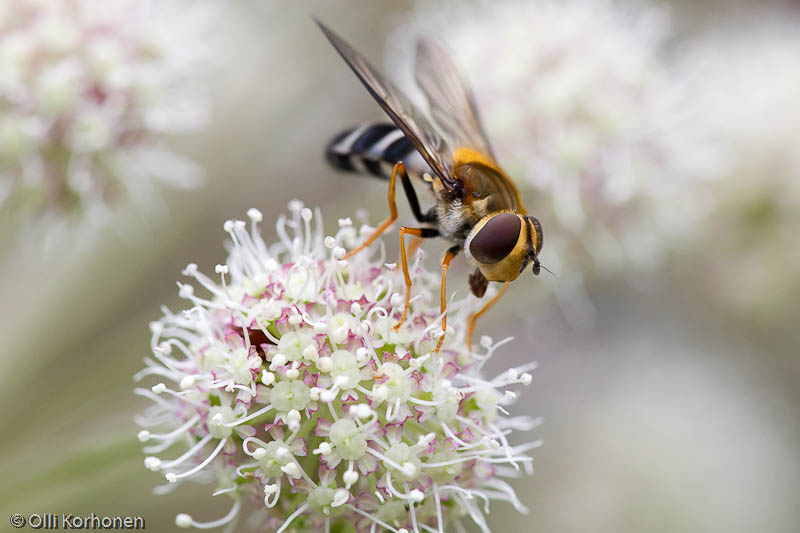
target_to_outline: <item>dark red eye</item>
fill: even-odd
[[[491,217],[472,239],[469,246],[469,251],[476,261],[486,264],[494,264],[505,258],[514,248],[518,240],[521,229],[521,222],[518,216],[510,213],[503,213]]]

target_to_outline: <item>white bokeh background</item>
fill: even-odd
[[[706,1],[659,4],[672,18],[659,62],[693,77],[686,80],[698,109],[697,123],[713,124],[711,141],[722,147],[723,172],[677,193],[663,209],[677,218],[702,214],[648,269],[629,261],[612,270],[589,260],[580,266],[582,287],[577,296],[566,276],[524,277],[479,327],[495,338],[516,337],[503,354],[517,363],[535,359],[540,365],[516,409],[546,419],[534,435],[545,443],[535,454],[536,476],[515,483],[522,501],[532,509],[530,516],[517,516],[510,507],[495,505],[489,519],[494,531],[586,532],[794,532],[799,522],[800,466],[798,320],[797,217],[800,200],[795,148],[800,132],[796,55],[800,12],[795,4]],[[4,240],[0,255],[0,459],[2,511],[139,514],[153,531],[172,531],[175,513],[186,511],[203,520],[222,516],[229,502],[211,500],[206,487],[185,487],[170,496],[154,497],[149,490],[162,480],[144,468],[132,416],[146,403],[133,398],[131,378],[149,349],[148,323],[159,316],[159,305],[179,302],[175,282],[186,263],[195,262],[207,272],[224,259],[222,222],[255,206],[264,213],[266,229],[293,197],[321,207],[329,222],[367,206],[375,220],[385,212],[385,185],[371,179],[337,175],[326,167],[321,153],[328,139],[343,127],[382,116],[308,17],[313,14],[332,26],[377,63],[385,56],[386,36],[425,17],[426,4],[365,2],[284,4],[249,1],[226,5],[217,15],[205,40],[214,58],[196,74],[210,100],[207,128],[172,141],[170,148],[201,165],[207,178],[197,190],[162,189],[146,213],[133,202],[120,202],[102,227],[84,228],[45,253]],[[545,243],[581,237],[552,217],[537,215],[545,228]],[[456,264],[448,278],[450,290],[465,290],[466,268]],[[587,320],[571,321],[568,308],[578,298]],[[435,262],[445,246],[426,243],[427,259]],[[542,202],[534,188],[523,192],[531,205]],[[515,69],[513,54],[503,54],[502,60]],[[493,138],[507,138],[510,133],[489,131]],[[510,366],[505,360],[492,363],[497,370]],[[602,10],[622,3],[601,2]]]

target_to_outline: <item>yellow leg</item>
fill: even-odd
[[[446,327],[446,320],[447,318],[445,310],[447,301],[446,296],[446,274],[450,263],[457,253],[458,247],[455,252],[453,248],[448,249],[442,261],[442,279],[440,289],[440,305],[441,313],[443,313],[441,326],[442,330],[442,334],[435,349],[436,354],[440,351],[442,345],[445,337]]]
[[[407,251],[408,255],[409,256],[413,257],[417,250],[421,245],[423,241],[423,239],[415,236],[415,238],[414,238],[409,246],[408,253]]]
[[[416,237],[421,238],[423,234],[423,230],[419,228],[400,227],[400,241],[401,261],[406,287],[404,308],[399,321],[393,328],[397,331],[405,321],[409,307],[410,297],[412,282],[408,270],[407,259],[407,255],[405,247],[405,235],[408,234]]]
[[[380,223],[374,232],[360,245],[346,254],[343,259],[348,259],[370,245],[397,219],[398,215],[395,200],[395,191],[396,177],[398,173],[403,175],[407,174],[403,162],[397,162],[393,168],[390,179],[388,195],[388,201],[390,209],[390,216]]]
[[[478,311],[470,316],[468,324],[467,335],[467,346],[471,351],[471,341],[476,321],[481,316],[503,296],[509,287],[509,282],[506,282],[501,290]]]

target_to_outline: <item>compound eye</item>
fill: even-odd
[[[475,260],[484,264],[495,264],[509,255],[517,243],[521,229],[521,221],[518,216],[510,213],[503,213],[494,216],[488,220],[472,239],[469,246],[470,253]]]

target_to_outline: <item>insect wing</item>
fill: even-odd
[[[421,39],[417,47],[415,76],[418,84],[428,99],[432,116],[436,124],[454,146],[473,148],[495,159],[479,119],[472,93],[463,80],[449,55],[439,46],[429,40]]]
[[[366,59],[333,31],[320,22],[316,21],[327,38],[365,86],[372,96],[411,142],[448,189],[452,190],[459,184],[450,171],[452,158],[445,142],[436,132],[426,117],[418,111],[404,94],[368,63]]]

